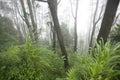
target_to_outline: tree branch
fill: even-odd
[[[18,13],[22,20],[25,21],[25,19],[20,12],[18,6],[16,6],[17,10]]]
[[[102,17],[102,13],[104,8],[104,6],[103,4],[100,12],[99,17],[95,22],[96,25]]]
[[[71,0],[70,0],[71,10],[72,15],[75,20],[75,17],[73,11],[72,4]]]
[[[58,6],[60,4],[61,0],[59,0],[57,4]]]
[[[99,0],[97,0],[96,5],[95,12],[94,10],[93,22],[93,26],[96,22],[96,18],[98,9],[99,4]]]
[[[120,13],[118,13],[118,14],[114,20],[114,21],[112,25],[112,26],[115,25],[115,24],[117,21],[120,15]]]
[[[41,0],[37,0],[35,1],[47,2],[49,1]]]

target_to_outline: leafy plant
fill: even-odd
[[[39,46],[34,45],[29,38],[28,38],[25,45],[19,46],[15,46],[11,47],[5,51],[1,53],[0,54],[0,63],[1,61],[0,70],[0,77],[1,75],[0,79],[3,80],[55,80],[57,78],[65,77],[65,72],[63,64],[63,60],[59,55],[55,54],[51,51],[47,49],[43,48]]]
[[[112,79],[113,80],[112,78],[117,75],[120,75],[120,70],[116,69],[115,70],[116,65],[120,63],[120,53],[119,55],[120,48],[120,44],[118,43],[113,45],[109,43],[111,42],[107,42],[106,44],[100,43],[100,45],[98,44],[96,44],[96,48],[93,49],[95,50],[90,51],[92,52],[88,54],[87,52],[87,54],[77,55],[76,56],[74,59],[75,59],[74,66],[68,71],[67,76],[68,74],[67,80],[108,80]],[[113,79],[116,80],[118,79]]]
[[[44,48],[41,46],[32,43],[31,38],[30,40],[29,37],[26,40],[26,44],[24,45],[15,46],[15,45],[10,47],[5,51],[0,52],[0,63],[1,61],[0,68],[0,80],[118,80],[120,79],[119,75],[120,77],[120,43],[112,44],[109,42],[108,42],[105,44],[102,42],[98,44],[96,44],[96,47],[88,53],[76,53],[74,54],[68,49],[69,54],[67,55],[69,56],[70,68],[66,73],[65,71],[63,62],[63,58],[59,55],[46,48]]]
[[[117,23],[117,27],[115,27],[112,31],[110,35],[110,38],[112,42],[120,42],[120,25],[118,24]]]

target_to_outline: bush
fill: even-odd
[[[120,78],[116,79],[114,79],[118,76],[120,76],[120,69],[116,68],[116,66],[117,68],[119,63],[120,65],[120,46],[119,42],[118,44],[111,45],[109,42],[107,43],[106,44],[102,46],[102,42],[100,45],[97,44],[96,48],[89,53],[81,55],[76,54],[76,58],[74,55],[74,58],[73,58],[75,62],[73,62],[74,64],[74,66],[69,70],[67,74],[69,76],[65,79],[70,80],[117,80]]]
[[[0,68],[0,80],[119,80],[120,78],[120,66],[119,68],[120,62],[120,43],[112,44],[110,44],[110,42],[105,43],[107,44],[100,43],[100,45],[96,43],[96,47],[88,53],[80,54],[75,53],[74,55],[68,48],[69,53],[68,56],[70,65],[70,69],[66,72],[65,71],[63,61],[64,63],[63,58],[53,52],[52,51],[37,45],[33,44],[30,39],[27,39],[25,45],[17,46],[13,46],[9,47],[6,51],[0,52],[0,63],[1,61]]]
[[[0,54],[0,63],[1,61],[0,70],[0,80],[55,80],[57,78],[61,77],[65,77],[65,72],[63,64],[63,59],[59,56],[56,54],[55,54],[51,51],[47,49],[43,48],[37,46],[32,44],[31,42],[32,41],[28,39],[25,45],[21,46],[15,46],[11,47],[5,51],[1,53]]]

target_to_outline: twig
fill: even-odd
[[[47,2],[49,1],[41,0],[37,0],[35,1]]]

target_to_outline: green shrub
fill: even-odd
[[[64,69],[63,58],[59,55],[46,48],[42,48],[41,46],[33,44],[29,38],[28,38],[25,45],[17,46],[12,46],[10,47],[5,51],[0,52],[0,80],[119,80],[120,78],[120,66],[119,68],[120,62],[120,43],[112,44],[110,44],[110,42],[105,43],[107,44],[100,43],[100,45],[96,43],[96,47],[88,53],[84,53],[80,54],[75,53],[73,54],[68,48],[68,57],[70,65],[70,68],[66,73]]]
[[[110,38],[111,42],[120,42],[120,25],[118,23],[117,25],[112,31],[110,35]]]
[[[51,51],[47,49],[32,44],[31,40],[27,39],[27,41],[25,45],[21,46],[15,46],[11,47],[5,51],[1,53],[0,54],[0,63],[1,61],[0,70],[0,80],[55,80],[57,78],[65,77],[65,72],[63,64],[63,59],[59,56],[56,54],[55,54]]]
[[[119,42],[118,44],[111,45],[108,41],[105,45],[102,42],[99,46],[98,43],[95,49],[94,47],[94,50],[91,51],[91,53],[84,54],[78,55],[77,53],[75,58],[75,55],[73,59],[75,60],[71,63],[74,63],[73,67],[68,71],[67,76],[68,74],[67,80],[118,80],[114,78],[115,79],[111,79],[114,77],[120,75],[119,72],[120,74],[120,70],[119,70],[115,68],[117,64],[120,64],[120,46]]]

